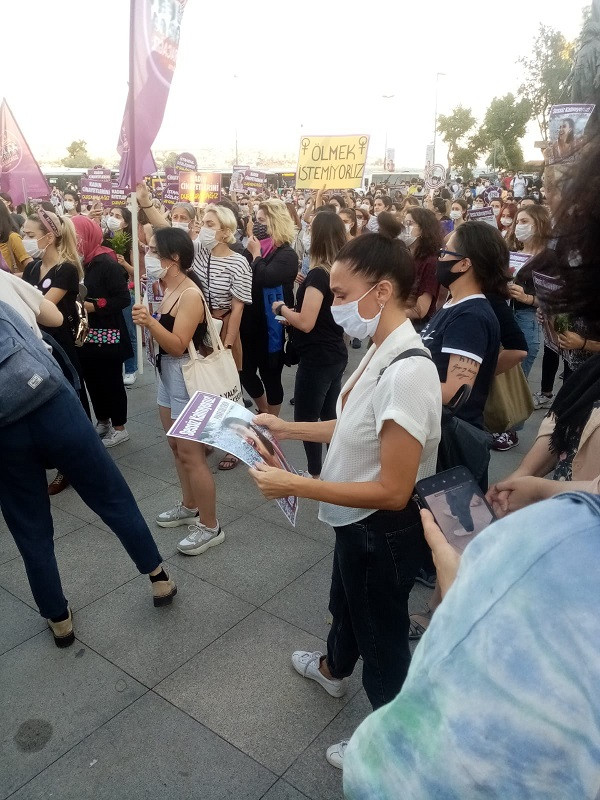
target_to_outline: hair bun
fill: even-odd
[[[395,215],[389,212],[383,211],[377,217],[379,228],[379,234],[390,239],[396,239],[402,230],[402,225]]]

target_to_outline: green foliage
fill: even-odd
[[[537,121],[542,139],[548,140],[549,109],[553,104],[565,102],[565,91],[573,64],[574,54],[574,45],[566,40],[562,33],[548,26],[540,24],[538,34],[534,41],[531,56],[519,58],[519,62],[525,69],[525,80],[519,89],[519,96],[530,105],[530,118]]]
[[[158,168],[163,170],[168,167],[174,167],[176,163],[179,154],[174,151],[166,151],[157,156],[156,160]]]
[[[471,140],[465,142],[465,138],[477,122],[470,109],[459,105],[448,115],[439,114],[438,119],[437,130],[448,149],[448,163],[449,171],[455,170],[465,178],[465,172],[470,172],[472,166],[476,164],[478,152],[472,145]]]
[[[123,256],[127,255],[131,247],[131,236],[122,230],[118,230],[114,234],[112,238],[105,241],[106,246],[110,247],[116,253]]]
[[[523,161],[523,153],[519,141],[525,134],[527,124],[530,118],[529,103],[525,100],[516,101],[514,94],[510,93],[502,97],[493,99],[486,112],[483,123],[472,140],[471,145],[479,152],[487,154],[486,163],[491,164],[495,163],[497,167],[507,169],[517,169],[522,167]]]
[[[88,155],[87,148],[87,143],[83,140],[75,140],[67,148],[68,156],[61,161],[64,167],[93,167],[97,162]]]

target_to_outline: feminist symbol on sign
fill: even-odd
[[[363,154],[368,142],[368,137],[364,136],[362,136],[359,140],[358,144],[359,144],[361,156]]]
[[[305,154],[307,150],[310,145],[310,139],[304,137],[301,141],[302,153]]]

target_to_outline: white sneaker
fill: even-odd
[[[540,392],[533,394],[532,398],[535,411],[544,408],[550,408],[554,400],[553,396],[548,396]]]
[[[212,531],[199,522],[188,527],[189,532],[188,536],[179,542],[177,546],[178,551],[183,554],[193,556],[201,554],[211,547],[221,544],[226,536],[217,522],[217,531]]]
[[[111,427],[110,432],[103,437],[102,441],[106,448],[114,447],[124,442],[128,441],[130,437],[126,429],[121,430],[117,430]]]
[[[106,422],[97,422],[95,428],[96,431],[102,440],[110,431],[111,427],[110,423]]]
[[[343,761],[345,753],[349,740],[342,740],[342,741],[329,747],[326,751],[326,758],[329,764],[339,769],[343,769]]]
[[[304,677],[316,681],[333,697],[340,698],[346,694],[347,688],[345,679],[338,680],[336,679],[329,680],[319,670],[320,662],[323,655],[319,650],[314,652],[304,651],[295,651],[291,658],[293,666],[298,673]]]
[[[178,503],[175,507],[159,514],[156,519],[156,524],[161,527],[166,528],[171,528],[189,524],[194,518],[198,517],[198,510],[185,507],[182,503]]]
[[[135,382],[137,378],[137,373],[125,373],[125,374],[123,378],[123,382],[125,386],[132,386]]]

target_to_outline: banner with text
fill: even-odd
[[[468,210],[468,221],[477,221],[484,222],[498,229],[497,220],[493,208],[486,206],[486,207]]]
[[[120,188],[118,182],[112,182],[110,203],[111,207],[124,207],[127,203],[132,190],[128,187]]]
[[[178,176],[179,186],[179,197],[180,201],[192,203],[194,205],[205,203],[216,203],[220,199],[221,193],[221,183],[222,177],[220,173],[202,172],[179,172]]]
[[[172,208],[175,204],[179,202],[179,177],[180,173],[175,166],[175,168],[170,167],[165,170],[165,180],[163,185],[162,202],[165,207]]]
[[[369,135],[353,135],[351,136],[329,136],[313,137],[305,136],[301,137],[296,180],[296,188],[319,189],[351,189],[360,187],[364,176],[369,140]]]
[[[561,104],[551,106],[549,117],[549,135],[550,145],[547,152],[547,158],[548,164],[565,163],[571,163],[577,160],[579,150],[584,141],[584,131],[590,117],[595,108],[595,104]]]
[[[93,203],[98,201],[102,203],[103,207],[109,207],[111,203],[112,181],[110,169],[100,168],[96,168],[88,171],[87,176],[82,176],[80,183],[80,198],[82,205]]]

